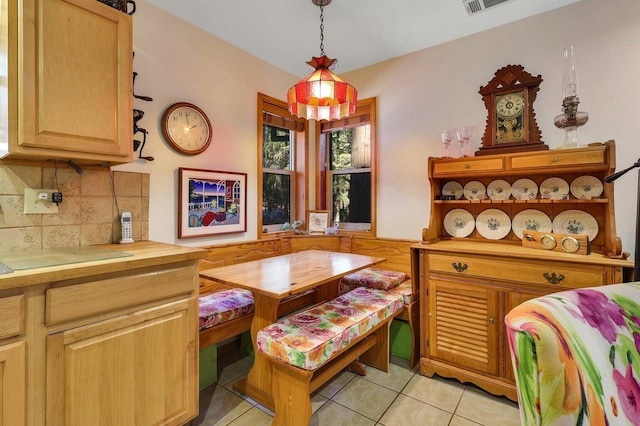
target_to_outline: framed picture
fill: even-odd
[[[191,238],[232,233],[246,232],[246,173],[240,173],[184,168],[179,168],[178,215],[178,238]]]
[[[308,231],[313,232],[324,232],[324,229],[330,227],[330,211],[326,210],[308,210],[307,213],[307,227]]]

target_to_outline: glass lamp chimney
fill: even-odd
[[[574,46],[572,45],[564,49],[563,60],[563,94],[565,99],[569,97],[577,96],[577,81]]]

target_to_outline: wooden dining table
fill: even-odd
[[[254,298],[255,311],[251,327],[251,338],[254,348],[254,363],[246,378],[235,382],[234,389],[250,397],[270,409],[274,409],[271,384],[272,376],[271,365],[263,354],[257,351],[257,335],[259,330],[277,321],[277,312],[280,301],[288,296],[297,294],[335,282],[337,292],[338,280],[348,274],[382,262],[384,258],[356,254],[316,250],[307,250],[284,255],[201,271],[200,276],[235,287],[243,288],[251,291]]]

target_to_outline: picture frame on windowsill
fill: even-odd
[[[324,230],[330,226],[330,210],[308,210],[307,213],[307,228],[309,232],[314,233],[324,233]]]

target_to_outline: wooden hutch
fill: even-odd
[[[430,227],[423,230],[422,243],[411,247],[412,278],[420,280],[421,321],[420,364],[421,373],[428,376],[439,375],[473,383],[493,394],[504,395],[513,400],[517,397],[503,318],[510,309],[529,299],[553,292],[576,288],[611,284],[628,280],[633,264],[622,251],[621,241],[616,234],[613,184],[604,184],[604,177],[615,172],[615,142],[610,141],[577,148],[547,151],[523,152],[460,158],[430,158],[427,162],[431,193]],[[476,219],[484,210],[495,209],[505,213],[511,220],[524,210],[534,209],[545,214],[552,221],[564,211],[586,211],[597,223],[597,235],[592,237],[589,254],[578,254],[523,246],[522,241],[511,227],[507,235],[499,239],[484,238],[476,227],[466,236],[452,237],[445,225],[447,214],[455,209],[464,209]],[[551,199],[539,194],[534,198],[518,199],[443,199],[443,186],[454,180],[463,186],[472,181],[479,181],[486,187],[498,178],[512,184],[522,178],[533,180],[538,187],[549,177],[561,178],[569,184],[581,176],[593,176],[604,186],[600,196],[591,199],[577,198],[570,193],[562,199]]]

